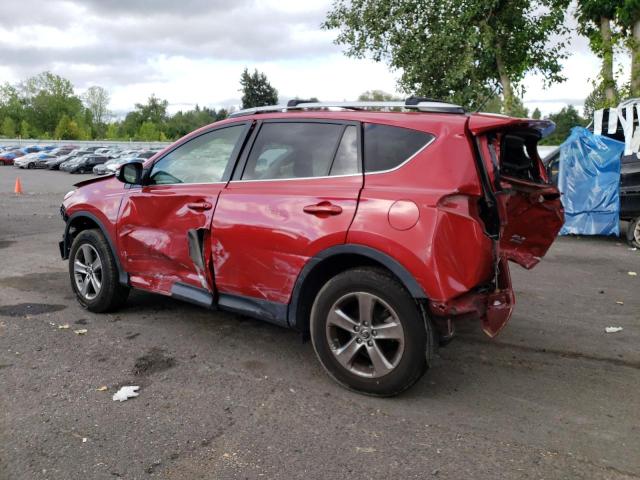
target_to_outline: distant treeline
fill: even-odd
[[[167,112],[168,102],[153,95],[144,103],[136,103],[134,109],[125,115],[124,120],[115,120],[108,108],[109,102],[109,93],[101,86],[92,86],[83,95],[76,95],[73,84],[69,80],[49,72],[44,72],[16,84],[6,83],[0,87],[0,136],[8,138],[29,138],[75,140],[109,139],[114,140],[160,141],[177,139],[199,127],[228,117],[228,111],[224,109],[217,110],[198,106],[191,110],[181,111],[171,115]]]

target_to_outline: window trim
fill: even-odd
[[[156,159],[146,168],[143,176],[144,182],[142,186],[146,188],[150,187],[173,186],[204,185],[226,184],[230,179],[241,152],[246,143],[249,131],[253,123],[252,121],[245,121],[241,122],[236,122],[217,126],[213,128],[209,129],[182,142],[179,141],[174,144],[170,150],[160,157]],[[240,134],[238,141],[231,153],[231,155],[220,180],[213,182],[199,182],[187,183],[183,182],[177,183],[167,183],[159,184],[147,183],[150,179],[151,171],[155,165],[179,148],[202,136],[228,128],[242,126],[244,127]]]
[[[257,120],[254,128],[247,142],[246,148],[243,150],[230,179],[228,183],[270,182],[335,178],[359,176],[361,178],[364,174],[362,122],[356,121],[335,119],[297,118],[275,119],[271,119]],[[247,162],[253,148],[258,135],[263,125],[269,123],[313,123],[343,125],[343,127],[334,149],[328,173],[330,172],[345,131],[348,126],[356,126],[358,149],[358,161],[361,171],[360,173],[337,175],[330,175],[307,177],[279,178],[261,179],[242,179]]]

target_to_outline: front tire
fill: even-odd
[[[313,347],[323,367],[337,382],[350,389],[376,396],[394,396],[411,387],[424,373],[427,367],[427,358],[431,358],[434,342],[432,329],[429,320],[425,318],[416,302],[397,280],[383,270],[372,268],[356,268],[340,273],[326,283],[317,296],[312,307],[310,328]]]
[[[627,234],[627,240],[630,246],[637,248],[640,248],[640,216],[639,216],[629,222],[626,234]]]
[[[117,265],[105,236],[97,228],[80,232],[74,239],[69,256],[69,274],[72,287],[81,306],[92,312],[101,313],[115,310],[125,303],[129,293],[129,288],[119,284]]]

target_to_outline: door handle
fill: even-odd
[[[337,215],[343,212],[341,206],[331,204],[330,202],[321,202],[317,204],[305,206],[303,209],[304,212],[315,215]]]
[[[196,202],[192,203],[188,203],[187,206],[190,209],[196,211],[204,211],[209,210],[212,208],[212,204],[208,202]]]

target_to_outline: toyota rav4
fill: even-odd
[[[349,388],[374,395],[394,395],[413,385],[429,366],[435,346],[452,338],[456,322],[477,320],[486,334],[493,338],[508,322],[515,304],[508,264],[509,259],[530,270],[548,250],[564,220],[558,189],[548,183],[536,143],[554,128],[552,122],[467,113],[455,105],[413,97],[405,102],[303,103],[245,110],[189,134],[143,163],[125,163],[114,176],[86,180],[65,196],[61,211],[66,226],[59,250],[68,261],[71,285],[81,305],[93,312],[113,311],[124,303],[131,288],[167,295],[209,308],[240,313],[299,330],[311,342],[321,364],[334,379]]]

